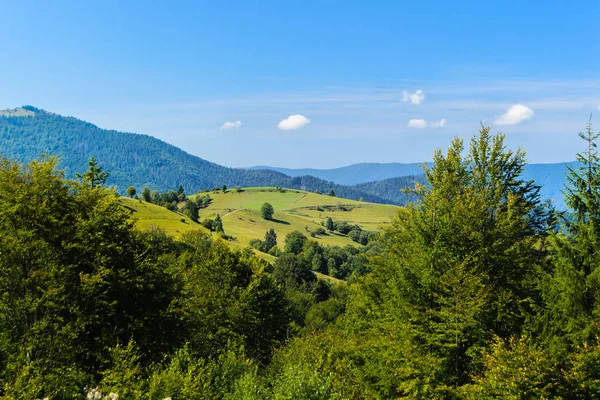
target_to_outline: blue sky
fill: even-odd
[[[411,162],[429,160],[433,149],[447,146],[453,136],[470,137],[483,122],[506,134],[509,147],[524,146],[531,162],[570,161],[582,145],[575,134],[583,129],[591,111],[600,115],[600,1],[508,1],[352,2],[348,1],[140,2],[111,1],[60,2],[2,1],[0,63],[0,109],[27,104],[87,120],[104,128],[150,134],[211,161],[230,166],[272,165],[276,166],[329,168],[360,162]]]

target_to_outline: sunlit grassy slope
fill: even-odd
[[[170,235],[177,237],[183,233],[190,230],[203,229],[202,226],[183,215],[169,210],[164,207],[141,201],[124,197],[121,197],[118,201],[131,211],[131,218],[139,229],[144,230],[148,230],[154,227],[160,228]]]
[[[200,219],[213,218],[219,213],[222,217],[225,233],[234,239],[230,243],[240,248],[247,246],[252,239],[264,239],[265,232],[271,228],[275,229],[278,239],[278,245],[282,247],[286,235],[295,230],[303,232],[307,237],[329,217],[336,221],[346,221],[351,224],[357,224],[366,230],[377,230],[390,223],[397,211],[398,207],[350,200],[296,190],[288,190],[280,191],[274,188],[247,188],[240,192],[229,190],[225,193],[220,192],[209,192],[212,202],[209,207],[200,210]],[[183,215],[146,202],[122,197],[119,201],[132,212],[131,217],[139,229],[146,230],[155,226],[176,237],[187,231],[204,228]],[[318,235],[313,239],[324,245],[358,245],[346,236],[333,232],[323,235]],[[274,220],[270,221],[265,220],[261,217],[260,208],[266,201],[275,208]],[[267,258],[273,257],[260,253]]]
[[[366,230],[377,230],[390,223],[398,208],[396,206],[376,204],[345,199],[296,190],[288,190],[280,191],[274,188],[247,188],[240,192],[230,189],[227,193],[217,192],[209,192],[212,202],[208,208],[200,210],[200,219],[215,217],[217,213],[222,216],[225,233],[234,237],[237,244],[244,246],[252,239],[263,239],[266,231],[271,228],[275,229],[278,239],[278,244],[282,247],[285,236],[296,229],[310,236],[310,232],[321,226],[328,216],[335,221],[346,221],[351,224],[357,224]],[[357,245],[346,236],[335,233],[315,237],[319,243],[326,245]],[[274,221],[264,220],[261,216],[260,209],[266,201],[275,208]]]

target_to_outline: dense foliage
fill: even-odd
[[[423,399],[591,399],[600,397],[599,285],[600,241],[600,163],[591,124],[582,136],[587,149],[578,156],[580,168],[569,169],[566,192],[567,213],[557,213],[540,199],[540,187],[523,177],[525,153],[506,150],[503,135],[494,135],[484,126],[465,152],[463,140],[455,139],[445,153],[435,151],[433,166],[426,168],[426,184],[417,184],[410,194],[419,200],[400,210],[391,227],[362,247],[325,247],[296,230],[279,243],[274,231],[266,231],[262,251],[278,253],[272,266],[253,256],[252,250],[239,252],[201,232],[190,232],[175,241],[159,231],[141,232],[134,230],[114,191],[90,184],[104,172],[90,168],[84,181],[66,180],[53,159],[21,165],[2,160],[0,169],[0,391],[4,398],[96,398],[146,399],[359,399],[400,398]],[[340,220],[323,222],[332,235],[348,228]],[[326,283],[318,273],[346,279],[347,283]]]

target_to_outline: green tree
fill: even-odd
[[[561,225],[565,228],[552,237],[555,253],[553,259],[555,266],[550,283],[545,294],[546,302],[551,318],[547,319],[551,325],[547,327],[548,338],[555,346],[564,347],[565,341],[572,346],[577,345],[588,346],[600,335],[600,328],[597,323],[597,316],[600,309],[600,240],[600,159],[598,155],[596,141],[600,135],[593,132],[590,118],[586,131],[578,134],[585,142],[585,152],[577,154],[578,168],[568,167],[567,182],[564,193],[569,212],[561,217]]]
[[[328,195],[334,197],[335,197],[335,193],[333,189],[331,189]]]
[[[137,193],[135,187],[131,186],[127,188],[126,193],[131,197],[129,198],[133,198],[136,194]]]
[[[82,183],[65,180],[63,172],[56,170],[57,160],[34,161],[25,167],[0,159],[0,271],[0,310],[4,310],[0,319],[0,356],[4,389],[37,397],[70,398],[72,393],[79,393],[84,384],[89,383],[107,361],[105,349],[134,340],[149,351],[148,356],[170,349],[178,335],[164,335],[167,326],[177,327],[177,322],[167,309],[175,293],[173,281],[158,262],[153,251],[154,246],[146,235],[135,230],[129,220],[129,213],[120,203],[114,191],[92,186],[87,180]]]
[[[271,228],[265,233],[265,237],[263,242],[262,243],[262,247],[264,250],[264,252],[269,252],[269,250],[275,246],[277,246],[277,237],[276,233],[273,228]]]
[[[222,220],[220,214],[217,214],[212,223],[212,230],[215,232],[219,233],[223,233],[224,231]]]
[[[544,244],[549,214],[539,205],[539,187],[521,178],[525,164],[525,153],[520,150],[513,152],[505,148],[503,135],[490,135],[490,128],[482,127],[478,135],[472,138],[467,156],[463,158],[463,141],[454,139],[445,156],[438,150],[433,155],[433,167],[425,169],[428,186],[417,185],[413,192],[419,201],[400,210],[390,229],[385,231],[382,238],[386,256],[377,258],[359,296],[353,298],[352,312],[358,319],[363,312],[372,326],[389,327],[389,336],[402,338],[402,348],[386,347],[400,364],[378,379],[386,380],[400,392],[395,395],[430,397],[442,396],[451,387],[468,382],[473,359],[481,348],[491,341],[492,333],[504,338],[519,334],[536,307],[539,270],[546,255]]]
[[[228,186],[224,185],[222,187],[222,192],[225,193],[226,193],[227,189],[227,187]]]
[[[296,255],[301,253],[303,249],[304,245],[308,239],[299,231],[295,230],[287,235],[285,239],[284,251],[289,253],[296,254]]]
[[[110,175],[108,172],[104,172],[102,167],[99,166],[95,157],[91,157],[88,163],[88,169],[84,174],[77,173],[76,176],[81,179],[83,183],[88,184],[92,188],[103,186]]]
[[[333,221],[331,217],[328,217],[326,220],[325,227],[326,225],[327,230],[332,231],[334,230],[334,225]]]
[[[186,199],[184,208],[183,209],[184,214],[188,216],[191,219],[196,222],[198,222],[199,214],[197,204],[192,201],[188,199]]]
[[[261,215],[263,219],[268,220],[272,220],[274,212],[274,209],[270,203],[265,202],[261,207]]]
[[[142,192],[142,196],[143,200],[147,202],[151,202],[152,201],[151,197],[151,193],[148,187],[144,187],[143,191]]]

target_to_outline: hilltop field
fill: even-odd
[[[377,204],[346,199],[298,190],[265,187],[263,188],[246,188],[239,191],[233,189],[226,192],[216,191],[188,196],[193,200],[196,196],[209,194],[212,200],[209,206],[199,211],[199,220],[221,216],[226,234],[232,237],[231,243],[239,247],[246,247],[252,239],[263,239],[266,231],[273,228],[277,234],[278,245],[282,246],[286,235],[296,230],[303,232],[308,238],[315,229],[323,227],[322,223],[329,217],[336,221],[346,221],[352,225],[359,225],[363,230],[376,231],[389,224],[398,210],[397,206]],[[186,231],[203,228],[200,224],[196,223],[184,215],[150,203],[124,197],[119,200],[132,211],[132,217],[138,228],[145,230],[155,226],[174,236],[179,236]],[[346,236],[333,231],[326,234],[313,236],[313,239],[324,245],[359,245]],[[270,203],[275,210],[273,220],[269,221],[261,217],[260,208],[266,202]]]

